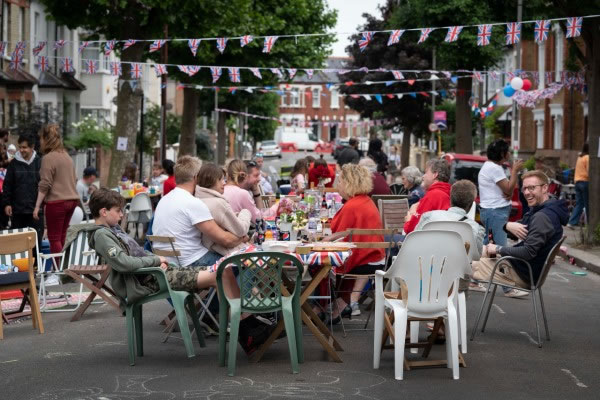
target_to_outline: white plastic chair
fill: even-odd
[[[136,225],[135,234],[134,236],[137,237],[138,233],[138,224],[147,224],[153,218],[152,204],[151,200],[148,194],[144,192],[140,192],[134,196],[130,204],[128,209],[127,224],[133,223]]]
[[[77,206],[74,211],[70,220],[69,225],[73,225],[78,224],[82,222],[84,218],[84,213],[81,207]]]
[[[473,202],[472,206],[470,209],[467,214],[468,218],[475,220],[476,210],[476,202]]]
[[[470,247],[468,255],[468,264],[464,265],[463,275],[468,276],[467,280],[469,280],[472,273],[471,261],[479,260],[480,256],[473,233],[471,226],[467,222],[455,221],[433,221],[426,224],[422,230],[438,230],[453,231],[459,233],[463,241],[469,243]],[[459,317],[459,342],[462,353],[467,353],[467,338],[466,315],[466,296],[464,291],[459,291],[456,297]],[[419,323],[414,321],[411,325],[411,343],[413,340],[413,336],[412,325]]]
[[[426,318],[434,319],[440,317],[445,319],[447,366],[452,369],[454,379],[459,379],[458,335],[457,316],[454,300],[458,287],[458,279],[462,276],[464,267],[468,262],[462,238],[454,231],[413,231],[405,239],[397,257],[387,272],[377,271],[375,279],[375,314],[374,355],[373,364],[375,369],[379,368],[384,327],[384,318],[385,308],[392,308],[394,315],[395,378],[399,380],[403,379],[403,368],[406,326],[409,317]],[[402,291],[402,299],[389,299],[384,296],[384,278],[390,279],[392,292]],[[401,290],[402,280],[406,286]]]

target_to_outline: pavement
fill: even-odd
[[[567,237],[563,245],[567,248],[566,255],[571,263],[583,269],[592,271],[600,275],[600,246],[582,246],[584,233],[581,228],[571,229],[565,228],[564,233]]]

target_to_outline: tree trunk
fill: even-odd
[[[182,121],[179,152],[179,156],[186,155],[197,156],[196,147],[196,128],[198,104],[198,93],[196,89],[186,87],[183,90],[183,106]]]
[[[136,139],[138,134],[140,105],[140,97],[143,93],[138,81],[129,80],[130,72],[130,64],[122,63],[122,74],[118,81],[117,108],[117,118],[115,130],[115,134],[113,138],[113,149],[109,171],[108,187],[116,187],[121,180],[126,165],[135,160],[136,152]],[[121,61],[128,62],[140,62],[144,50],[143,46],[133,46],[122,53]],[[116,150],[119,138],[127,138],[127,143],[126,150],[122,151]],[[133,88],[134,84],[136,87],[135,91]]]
[[[471,112],[469,104],[469,99],[472,93],[472,78],[470,77],[458,78],[458,83],[456,101],[456,152],[460,153],[473,154],[472,126],[472,121]]]
[[[410,129],[405,127],[403,133],[403,137],[401,151],[401,169],[403,169],[409,165],[410,149],[410,144],[412,129]]]
[[[588,217],[588,239],[589,243],[593,243],[597,239],[595,232],[600,230],[600,193],[600,151],[599,147],[600,135],[600,30],[596,27],[593,32],[591,47],[587,50],[591,52],[590,59],[588,77],[588,140],[590,152],[589,165],[589,198],[590,210],[586,210]]]
[[[217,163],[220,165],[224,165],[226,160],[226,150],[227,142],[228,138],[226,130],[226,121],[227,115],[221,112],[218,114],[217,133]]]

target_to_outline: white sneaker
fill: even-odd
[[[60,284],[59,279],[57,275],[55,274],[51,274],[47,276],[44,282],[45,286],[55,286]]]
[[[510,291],[505,293],[506,298],[507,297],[514,298],[519,298],[521,299],[525,297],[530,293],[528,292],[523,290],[515,289],[511,289]]]
[[[359,303],[357,302],[353,302],[352,304],[351,302],[351,307],[352,311],[351,315],[354,316],[356,316],[361,315],[361,311],[359,307]]]
[[[487,286],[481,283],[471,283],[469,286],[469,291],[484,292],[484,294],[487,290]]]

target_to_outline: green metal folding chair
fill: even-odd
[[[299,373],[298,362],[303,362],[302,328],[300,310],[300,296],[303,265],[296,257],[285,253],[275,252],[256,252],[235,255],[223,260],[217,269],[217,279],[219,298],[221,299],[219,320],[220,324],[219,333],[219,366],[225,366],[227,323],[230,316],[230,336],[228,362],[228,374],[233,377],[235,370],[237,343],[241,313],[268,313],[282,311],[289,347],[293,373]],[[240,298],[227,298],[223,289],[222,274],[226,267],[238,268],[240,284]],[[293,293],[289,296],[283,296],[281,290],[283,282],[284,264],[287,273],[288,268],[295,273]]]
[[[157,280],[159,287],[159,291],[144,297],[132,303],[126,302],[126,319],[128,342],[130,365],[135,365],[136,348],[138,356],[143,356],[143,339],[142,306],[143,304],[157,300],[171,298],[172,302],[180,328],[188,357],[190,358],[195,356],[193,347],[192,338],[189,328],[186,312],[186,306],[195,328],[196,334],[201,347],[206,347],[203,334],[200,325],[194,304],[194,298],[193,293],[182,291],[176,291],[171,289],[167,281],[166,275],[162,269],[157,267],[151,268],[141,268],[131,273],[135,275],[152,275]]]

